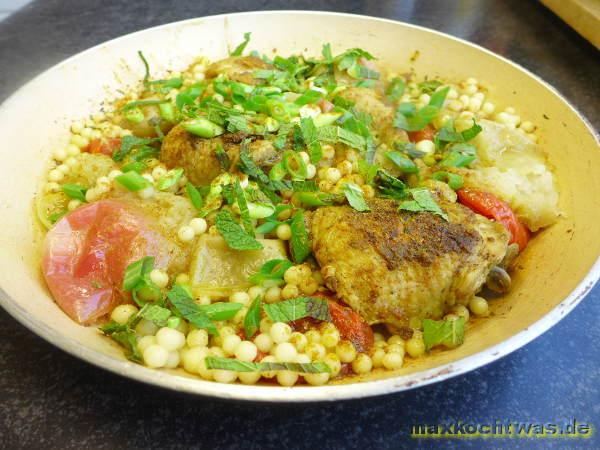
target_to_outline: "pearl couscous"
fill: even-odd
[[[142,52],[138,52],[145,75],[138,92],[105,105],[102,112],[74,122],[64,145],[54,149],[37,205],[38,218],[47,230],[42,268],[53,297],[69,316],[83,325],[101,324],[100,331],[124,347],[128,358],[153,369],[179,369],[202,379],[222,383],[269,383],[287,387],[303,384],[318,386],[347,377],[401,369],[406,361],[426,357],[429,352],[460,346],[472,317],[493,316],[492,302],[485,299],[485,289],[501,294],[510,288],[510,268],[535,231],[552,223],[557,215],[557,191],[540,149],[536,124],[494,98],[485,83],[471,77],[464,80],[441,80],[385,70],[369,52],[354,47],[335,56],[327,43],[320,57],[244,55],[248,36],[225,60],[212,62],[200,57],[183,73],[154,74]]]

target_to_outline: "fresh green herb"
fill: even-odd
[[[308,363],[282,362],[246,362],[231,358],[213,357],[205,357],[205,364],[208,369],[214,369],[229,370],[239,372],[264,372],[271,371],[286,370],[304,373],[330,373],[331,370],[327,364],[322,362]]]
[[[115,180],[130,191],[136,192],[150,186],[149,180],[147,180],[138,173],[134,171],[130,171],[116,177],[115,176]]]
[[[257,286],[268,280],[276,282],[276,284],[284,284],[283,277],[285,273],[293,264],[291,261],[282,259],[273,259],[264,263],[261,267],[258,272],[249,277],[249,281]]]
[[[433,347],[439,345],[443,345],[449,348],[453,348],[463,343],[464,339],[464,317],[459,317],[456,319],[438,321],[427,319],[423,319],[423,337],[426,349],[428,351]]]
[[[406,84],[404,78],[396,77],[391,81],[386,90],[386,94],[390,100],[394,101],[398,101],[404,93]]]
[[[307,258],[311,251],[309,237],[305,224],[304,216],[303,212],[300,210],[293,215],[290,225],[292,234],[290,241],[290,251],[294,262],[301,263]]]
[[[159,138],[141,138],[131,135],[127,135],[122,138],[120,148],[116,150],[113,154],[113,161],[119,162],[123,160],[134,148],[140,147],[144,147],[149,145],[160,140]]]
[[[257,296],[249,307],[244,319],[244,330],[246,339],[251,339],[259,328],[260,327],[261,313],[261,297]]]
[[[461,175],[443,171],[438,171],[432,174],[432,179],[439,181],[446,182],[451,189],[455,190],[460,189],[464,183],[463,178]]]
[[[362,136],[353,132],[338,126],[325,126],[318,129],[318,136],[319,140],[331,143],[336,143],[340,142],[362,151],[366,150],[366,139]]]
[[[251,219],[263,219],[272,215],[275,210],[275,206],[271,203],[263,202],[248,202],[248,207],[249,215]]]
[[[132,123],[137,124],[142,122],[145,118],[145,117],[143,113],[139,108],[133,107],[132,108],[125,110],[124,111],[124,115],[125,119]]]
[[[388,172],[383,169],[379,169],[376,177],[378,188],[382,195],[385,197],[401,200],[407,197],[407,187],[405,183],[389,174]]]
[[[317,102],[324,96],[321,92],[314,90],[309,89],[294,101],[295,104],[301,106],[307,104],[312,104]]]
[[[215,321],[221,321],[228,320],[234,317],[237,313],[244,306],[240,303],[228,302],[218,302],[207,305],[199,305],[199,310],[206,314],[209,319]]]
[[[145,72],[144,79],[143,77],[144,84],[148,82],[150,76],[150,72],[149,65],[145,57],[142,52],[143,51],[138,51],[138,54],[144,66]]]
[[[293,195],[294,203],[298,202],[305,206],[312,207],[326,206],[343,201],[344,196],[338,194],[318,192],[298,192]]]
[[[194,105],[196,99],[203,93],[206,88],[204,84],[199,83],[189,87],[188,89],[182,91],[176,96],[175,103],[179,110],[183,110],[185,106],[190,106]]]
[[[443,85],[442,84],[441,82],[437,80],[429,80],[418,83],[418,87],[423,93],[430,94],[436,91],[436,89]]]
[[[377,165],[368,163],[365,159],[358,159],[358,169],[359,173],[364,179],[366,184],[371,184],[377,175],[378,169]]]
[[[331,321],[331,317],[328,304],[326,299],[315,297],[298,297],[271,304],[264,304],[263,308],[268,317],[274,322],[290,322],[304,318],[309,317],[319,320],[326,321]]]
[[[348,182],[343,185],[343,192],[351,207],[356,210],[360,212],[370,211],[370,209],[366,202],[364,198],[363,193],[359,186],[353,183]]]
[[[235,196],[240,212],[240,217],[242,221],[243,226],[247,234],[254,238],[254,229],[251,218],[250,216],[245,194],[238,179],[235,180],[234,187],[234,192]]]
[[[138,363],[142,363],[143,359],[141,354],[138,349],[136,333],[130,328],[125,325],[119,325],[115,323],[99,328],[106,335],[110,337],[124,347],[126,351],[126,357],[131,360]]]
[[[162,177],[157,181],[156,186],[159,191],[164,191],[176,186],[183,175],[184,171],[183,168],[169,170],[163,177]]]
[[[82,202],[86,202],[85,196],[87,189],[82,186],[75,184],[63,184],[61,187],[62,191],[70,198],[78,200]]]
[[[192,204],[197,211],[201,211],[203,207],[203,201],[202,196],[196,187],[189,182],[186,182],[186,191],[189,198]]]
[[[444,100],[449,90],[448,86],[431,95],[429,104],[417,110],[414,104],[410,103],[403,103],[398,106],[394,119],[394,127],[408,131],[418,131],[424,128],[437,116],[443,105]]]
[[[231,213],[226,210],[222,210],[217,214],[215,223],[217,229],[224,239],[229,247],[236,250],[259,250],[263,248],[263,245],[254,238],[245,232],[243,228],[235,221]]]
[[[134,291],[151,282],[149,278],[149,275],[154,266],[154,257],[148,256],[140,259],[128,265],[125,272],[123,283],[123,291]]]
[[[194,301],[186,289],[180,285],[176,285],[168,292],[167,296],[170,302],[180,315],[198,328],[205,329],[211,334],[217,335],[218,333],[216,327],[205,312]]]
[[[417,173],[419,170],[415,163],[410,159],[406,157],[399,152],[393,151],[385,152],[385,156],[389,159],[399,168],[401,172],[406,173]]]
[[[308,117],[306,118],[302,118],[300,122],[300,126],[302,134],[302,137],[307,148],[309,153],[311,162],[314,164],[318,163],[322,157],[322,149],[319,140],[318,135],[318,131],[312,118]]]
[[[123,106],[121,110],[124,114],[128,113],[132,111],[141,107],[154,106],[169,102],[168,99],[157,100],[159,99],[151,99],[149,100],[139,100],[130,102]],[[138,120],[134,117],[133,117],[131,121],[134,122],[139,123],[141,120]],[[139,115],[139,113],[134,113],[134,116]],[[142,120],[145,119],[142,112]]]
[[[236,47],[233,52],[230,53],[231,56],[241,56],[246,47],[249,42],[251,37],[251,32],[247,32],[243,34],[244,38],[243,42]]]
[[[450,146],[444,158],[440,161],[439,165],[443,167],[465,167],[472,163],[477,157],[476,152],[476,148],[472,145],[464,143],[458,143]]]
[[[413,199],[402,202],[399,207],[399,210],[403,210],[415,212],[431,212],[441,217],[447,221],[449,220],[447,215],[439,206],[436,202],[431,193],[427,188],[414,188],[409,191]]]
[[[171,311],[168,309],[158,305],[149,303],[146,303],[140,310],[137,314],[140,318],[142,318],[152,322],[158,326],[163,327],[167,325],[167,321],[171,316]]]
[[[454,122],[451,119],[444,124],[435,137],[436,148],[442,148],[447,143],[463,143],[472,139],[482,131],[482,127],[474,121],[471,127],[461,132],[457,132],[455,129]]]

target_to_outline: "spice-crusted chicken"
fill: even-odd
[[[209,65],[206,70],[206,77],[210,79],[214,78],[221,74],[225,75],[231,80],[249,84],[258,84],[259,80],[252,75],[255,70],[272,68],[273,67],[259,58],[252,56],[233,56],[215,62]]]
[[[180,167],[184,169],[187,178],[195,185],[207,185],[222,172],[222,168],[215,151],[218,146],[222,146],[230,162],[234,163],[239,158],[240,144],[247,136],[241,133],[229,133],[212,139],[202,138],[191,134],[178,124],[165,136],[161,149],[160,158],[169,168]],[[260,165],[269,165],[278,161],[279,154],[270,140],[256,139],[249,144],[248,150],[253,160]]]
[[[312,242],[314,254],[321,267],[327,285],[369,323],[385,323],[401,328],[407,327],[411,318],[425,318],[440,319],[454,303],[466,303],[481,288],[491,268],[502,260],[506,252],[509,235],[502,225],[476,214],[459,204],[443,200],[440,195],[437,202],[448,215],[449,222],[429,212],[398,211],[395,201],[377,198],[368,202],[372,212],[359,212],[347,206],[320,207],[311,217]]]

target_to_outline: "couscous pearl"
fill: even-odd
[[[235,349],[234,355],[236,359],[249,362],[254,360],[256,358],[258,351],[257,346],[253,342],[249,341],[241,341]]]
[[[81,152],[80,148],[73,144],[69,144],[68,146],[67,144],[66,151],[68,156],[75,156],[80,154]]]
[[[342,362],[349,363],[353,361],[356,357],[356,351],[353,344],[349,341],[344,340],[339,343],[336,348],[336,353]]]
[[[81,149],[89,145],[89,139],[79,135],[72,135],[70,141],[70,143]]]
[[[114,180],[117,177],[121,175],[122,175],[122,171],[115,169],[116,170],[111,170],[108,175],[108,177],[110,180]]]
[[[298,153],[298,154],[305,164],[309,164],[310,162],[310,157],[308,153],[303,151],[301,152]]]
[[[151,321],[145,320],[147,319],[142,319],[136,326],[135,330],[137,334],[141,336],[154,335],[158,330],[158,326],[156,325]]]
[[[159,345],[154,344],[149,346],[144,350],[143,355],[144,362],[148,367],[153,368],[160,368],[164,366],[167,362],[169,355],[169,351]]]
[[[477,93],[478,89],[476,85],[469,85],[465,88],[465,92],[470,95]]]
[[[341,174],[344,175],[349,175],[353,172],[353,167],[352,162],[346,160],[339,163],[337,167]]]
[[[476,98],[471,98],[468,108],[470,112],[475,112],[479,111],[482,105],[482,101]]]
[[[207,223],[205,219],[203,218],[195,218],[190,221],[189,225],[193,230],[196,235],[199,235],[205,233],[207,229]]]
[[[196,299],[196,303],[199,305],[210,305],[211,303],[211,299],[209,296],[205,295],[199,295]]]
[[[512,115],[516,113],[516,111],[514,107],[507,107],[506,109],[505,107],[505,112]]]
[[[323,362],[328,365],[328,366],[331,370],[330,376],[332,377],[332,378],[336,376],[340,373],[342,365],[340,360],[338,356],[334,353],[329,353],[323,358]]]
[[[69,211],[73,211],[74,210],[82,204],[83,203],[79,200],[73,199],[74,200],[70,200],[67,206],[67,208]]]
[[[164,367],[172,369],[177,368],[180,362],[180,356],[178,351],[173,351],[169,353],[166,363]]]
[[[331,167],[326,170],[325,175],[325,180],[335,184],[339,181],[342,175],[339,169],[332,167]]]
[[[462,102],[458,100],[452,100],[448,102],[448,105],[447,105],[450,110],[453,111],[457,112],[462,110],[463,108],[464,107]]]
[[[293,332],[291,335],[289,342],[295,346],[296,350],[300,352],[304,350],[308,342],[308,341],[305,335],[299,332]]]
[[[493,103],[489,102],[484,102],[481,109],[482,112],[488,115],[492,114],[495,110],[495,106]]]
[[[487,300],[483,298],[478,296],[474,296],[469,302],[469,309],[476,315],[480,316],[484,316],[488,314],[489,308]]]
[[[229,297],[229,301],[235,303],[241,303],[239,304],[246,305],[250,300],[250,296],[245,292],[240,291],[234,293]]]
[[[82,121],[76,121],[72,123],[70,128],[73,133],[80,133],[83,129],[85,125],[84,124]]]
[[[178,231],[178,238],[183,242],[189,242],[193,240],[195,236],[194,229],[190,226],[185,225],[181,227],[180,227]]]
[[[157,343],[164,348],[169,352],[181,349],[185,345],[186,339],[185,335],[179,331],[175,329],[167,327],[162,327],[164,328],[160,328],[156,334]]]
[[[433,154],[435,151],[435,145],[433,141],[429,140],[425,139],[427,140],[422,140],[416,143],[415,147],[417,150],[426,154]]]
[[[294,298],[299,296],[299,290],[297,285],[293,284],[288,284],[281,290],[281,295],[283,299],[289,299]]]
[[[266,290],[264,297],[264,301],[267,303],[274,303],[280,300],[281,296],[281,290],[280,288],[276,286],[272,286]]]
[[[155,336],[143,336],[137,340],[137,347],[139,351],[139,352],[143,354],[146,348],[147,348],[151,345],[156,345],[156,340]]]
[[[321,335],[319,331],[311,329],[306,332],[305,335],[309,343],[313,342],[316,343],[320,343],[321,341]]]
[[[285,271],[284,276],[284,281],[289,284],[299,284],[302,280],[302,275],[301,270],[299,266],[292,266]]]
[[[213,370],[207,368],[205,361],[206,356],[209,356],[208,352],[205,356],[201,358],[196,368],[196,373],[198,373],[203,379],[208,380],[213,380]]]
[[[120,324],[125,324],[130,319],[132,315],[136,314],[138,312],[138,308],[134,305],[130,304],[124,304],[116,307],[112,310],[111,315],[111,319]]]
[[[422,356],[425,352],[425,345],[423,339],[414,337],[413,337],[407,341],[405,347],[406,351],[411,357],[416,358]]]
[[[385,351],[381,348],[374,348],[371,353],[371,358],[373,365],[374,368],[378,368],[383,366],[383,359],[386,355]]]
[[[458,93],[454,88],[450,88],[447,94],[446,98],[452,100],[458,98]]]
[[[155,189],[151,186],[145,187],[147,188],[142,189],[137,192],[138,196],[143,199],[148,199],[153,198],[155,194]]]
[[[290,371],[284,370],[282,371],[278,371],[276,375],[276,378],[279,384],[283,386],[288,386],[286,387],[292,386],[296,383],[299,377],[297,373]]]
[[[378,341],[374,342],[374,347],[377,348],[383,348],[387,347],[388,344],[387,343],[384,339],[383,341]]]
[[[462,103],[463,107],[467,107],[469,103],[470,99],[471,98],[467,95],[462,94],[464,95],[459,96],[459,101]]]
[[[374,341],[376,342],[385,340],[385,339],[384,335],[378,332],[374,332]]]
[[[236,347],[240,344],[242,340],[237,334],[232,334],[227,336],[223,337],[222,342],[222,347],[224,351],[227,355],[234,355]]]
[[[534,131],[535,127],[532,122],[528,121],[525,121],[521,123],[520,128],[521,129],[527,133],[530,133]]]
[[[466,79],[465,82],[468,85],[476,85],[478,84],[478,80],[476,78],[470,77]]]
[[[58,161],[61,162],[67,159],[68,155],[66,149],[62,148],[58,148],[53,151],[53,158]]]
[[[198,371],[198,366],[202,360],[208,356],[208,350],[203,347],[195,347],[187,350],[181,354],[181,361],[186,372],[195,373]]]
[[[280,322],[276,322],[270,327],[269,333],[274,342],[277,344],[288,342],[291,337],[292,331],[291,327],[286,323]]]
[[[238,375],[239,380],[244,384],[248,385],[252,385],[257,383],[261,377],[261,376],[260,372],[239,372]]]
[[[237,374],[235,371],[223,370],[213,370],[212,373],[214,380],[220,383],[234,383],[237,378]]]
[[[321,343],[327,348],[332,348],[337,346],[340,340],[340,334],[338,330],[334,328],[333,330],[327,330],[321,334]]]
[[[401,346],[404,342],[403,340],[400,336],[396,335],[393,335],[387,340],[388,344],[401,344]]]
[[[360,353],[352,363],[352,368],[355,374],[364,374],[368,373],[372,370],[373,366],[372,360],[368,355],[364,353]]]
[[[310,277],[306,279],[298,286],[303,294],[308,295],[312,295],[318,290],[319,286],[316,280],[315,280],[311,277]]]
[[[54,182],[47,182],[45,186],[45,192],[50,193],[55,193],[60,191],[61,189],[60,185],[58,183]]]
[[[189,283],[190,279],[188,274],[184,273],[180,273],[176,278],[175,280],[176,284],[185,284]]]
[[[307,174],[306,178],[308,179],[312,179],[315,177],[317,170],[315,165],[311,164],[307,164]]]
[[[264,353],[268,353],[271,349],[273,346],[273,341],[269,334],[265,333],[259,333],[254,339],[254,343],[259,350]]]
[[[452,312],[458,316],[461,317],[465,318],[465,322],[469,321],[470,314],[468,308],[463,305],[457,305],[452,308]]]
[[[57,169],[53,169],[49,171],[48,176],[48,180],[52,182],[57,182],[61,181],[64,177],[64,173],[61,171]]]
[[[205,347],[208,345],[209,339],[207,331],[204,329],[196,329],[189,332],[186,338],[187,345],[192,348],[195,347]]]
[[[265,290],[260,286],[252,286],[247,292],[249,296],[250,300],[254,301],[255,298],[264,296]]]
[[[291,239],[292,231],[291,233],[291,228],[289,224],[281,224],[277,227],[276,232],[277,238],[286,241]]]
[[[302,375],[308,384],[316,386],[324,385],[329,379],[329,374],[327,373],[314,373],[308,374],[309,373]]]
[[[65,160],[64,164],[69,167],[72,168],[79,166],[79,161],[76,157],[72,156],[70,156]]]
[[[328,144],[324,144],[323,146],[322,144],[322,150],[323,158],[326,159],[333,159],[335,155],[335,149],[332,145]]]
[[[56,170],[58,170],[66,174],[70,171],[70,167],[68,165],[64,164],[61,164],[56,167]]]
[[[421,94],[418,99],[422,104],[428,104],[431,98],[430,95],[423,93],[425,94]]]
[[[209,349],[210,353],[211,356],[220,357],[225,357],[226,355],[222,348],[213,346]]]
[[[272,353],[276,358],[278,362],[289,362],[294,361],[297,355],[297,351],[293,344],[288,342],[284,342],[275,346],[275,347],[272,351]]]
[[[167,286],[169,281],[169,277],[167,273],[159,269],[153,269],[150,273],[150,279],[157,287],[162,288],[166,287]]]
[[[151,173],[153,178],[157,180],[161,178],[167,174],[167,170],[163,167],[162,166],[158,166],[154,168]]]
[[[326,349],[322,344],[318,343],[312,342],[305,347],[304,352],[310,357],[312,361],[320,360],[324,357],[326,353]]]
[[[386,347],[386,352],[389,353],[398,353],[402,355],[406,354],[405,353],[404,345],[396,344],[391,344]]]
[[[382,363],[385,368],[389,370],[395,370],[401,368],[403,364],[403,355],[399,353],[388,353],[382,358]]]
[[[265,318],[261,319],[259,328],[261,333],[269,333],[273,324],[271,320],[267,317],[263,317]]]

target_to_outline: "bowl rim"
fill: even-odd
[[[507,355],[527,344],[557,323],[572,310],[591,290],[600,277],[600,255],[586,275],[568,296],[545,315],[528,327],[500,343],[467,357],[423,371],[411,374],[362,382],[308,387],[302,386],[289,387],[231,384],[222,384],[151,369],[125,360],[119,360],[92,349],[54,330],[41,321],[28,316],[27,311],[0,286],[0,304],[12,317],[41,338],[64,351],[95,366],[140,382],[176,391],[224,399],[267,402],[312,402],[342,400],[368,397],[403,391],[445,380],[476,369]],[[27,90],[48,73],[56,70],[82,55],[131,36],[163,28],[183,26],[201,20],[243,16],[297,14],[355,18],[401,25],[434,34],[469,46],[496,58],[531,77],[552,92],[577,115],[600,146],[599,134],[583,114],[576,109],[558,90],[535,74],[518,64],[481,46],[468,41],[427,27],[390,19],[356,14],[322,11],[290,10],[272,10],[228,13],[186,19],[143,29],[105,41],[67,58],[40,73],[15,91],[0,104],[0,111],[8,108],[21,92]]]

